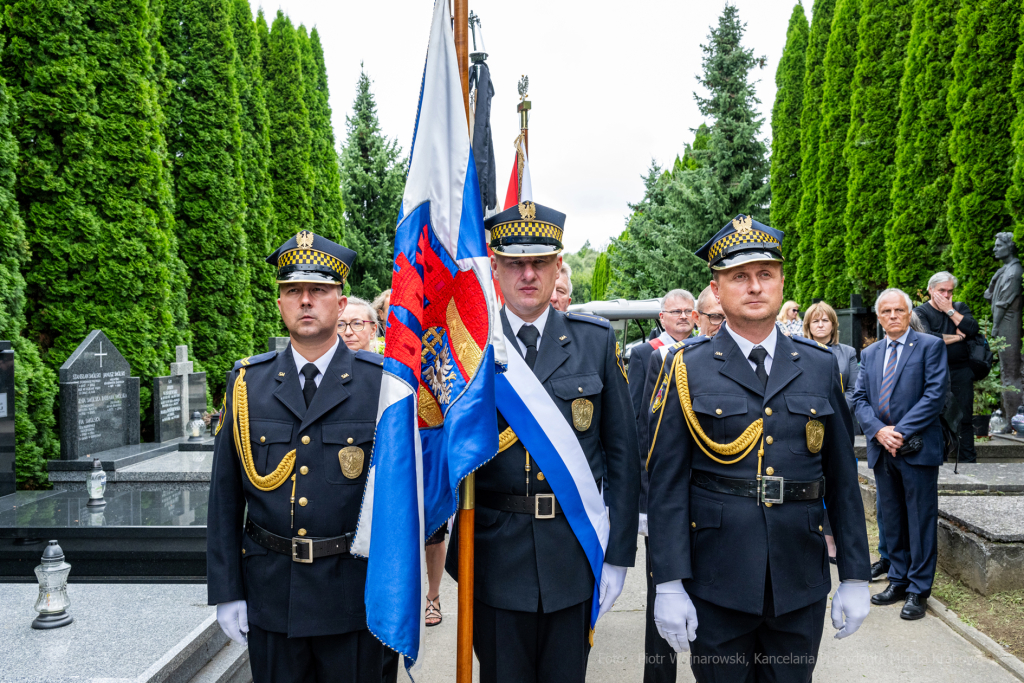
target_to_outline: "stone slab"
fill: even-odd
[[[994,542],[945,517],[941,509],[937,532],[938,564],[947,573],[958,578],[983,595],[989,595],[995,592],[1024,588],[1024,542]],[[946,496],[939,499],[941,505]]]
[[[987,441],[975,441],[975,447],[979,462],[1013,462],[1024,463],[1024,439],[1007,439],[1000,436]],[[855,436],[854,451],[857,459],[863,461],[867,458],[865,437],[861,435]]]
[[[0,496],[12,493],[16,490],[15,447],[15,400],[14,377],[14,352],[10,350],[0,350]]]
[[[968,474],[966,469],[968,465],[964,464],[959,466],[959,474],[954,474],[952,464],[940,466],[938,482],[938,489],[940,493],[962,492],[977,493],[989,493],[994,482],[996,486],[1011,486],[996,477],[1004,476],[998,470],[988,469],[1019,464],[989,463],[972,464],[972,474]],[[868,467],[866,461],[858,461],[858,474],[861,480],[873,487],[875,486],[875,475],[873,470]],[[1024,476],[1024,463],[1020,463],[1021,473]],[[1024,483],[1020,488],[1024,492]]]
[[[110,473],[141,462],[177,451],[205,450],[212,451],[214,444],[214,436],[206,435],[201,442],[189,442],[186,438],[176,439],[161,443],[145,443],[125,446],[95,454],[102,462],[104,470]],[[85,477],[92,468],[93,457],[70,460],[54,460],[47,462],[51,481],[69,480],[84,481]]]
[[[185,436],[184,429],[184,415],[187,410],[188,402],[185,385],[185,377],[181,375],[155,377],[152,397],[154,421],[154,438],[158,443]]]
[[[1024,496],[940,496],[939,501],[939,516],[962,526],[987,540],[1003,543],[1024,543]]]

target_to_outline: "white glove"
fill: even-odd
[[[217,605],[217,620],[224,633],[232,640],[241,645],[247,645],[247,635],[249,628],[247,614],[247,604],[245,600],[238,600]]]
[[[856,632],[868,615],[870,606],[870,592],[868,582],[863,580],[843,580],[833,596],[831,611],[831,617],[834,628],[841,629],[835,636],[836,639],[841,639],[849,636]]]
[[[640,513],[639,520],[638,533],[643,536],[648,537],[648,516],[644,513]]]
[[[598,620],[610,609],[623,590],[627,568],[606,563],[604,563],[602,568],[599,591],[599,607]]]
[[[654,621],[660,635],[677,653],[689,650],[689,642],[695,641],[698,622],[694,605],[683,587],[681,580],[657,584],[654,611]]]

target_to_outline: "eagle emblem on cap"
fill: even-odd
[[[748,216],[742,215],[732,221],[733,225],[739,234],[746,234],[752,230],[752,219]]]
[[[301,230],[296,236],[297,246],[303,249],[307,249],[312,246],[314,238],[314,234],[307,230]]]
[[[518,207],[520,215],[523,220],[534,220],[536,215],[536,205],[531,201],[525,201],[519,203]]]

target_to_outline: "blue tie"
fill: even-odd
[[[895,381],[895,373],[898,357],[897,349],[900,341],[892,341],[890,344],[890,354],[884,370],[882,382],[879,395],[879,413],[882,418],[887,424],[891,425],[891,418],[889,405]]]

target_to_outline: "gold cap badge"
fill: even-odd
[[[519,203],[518,207],[520,215],[523,220],[534,220],[536,215],[536,205],[531,201],[525,201]]]
[[[733,225],[739,234],[746,234],[752,230],[752,219],[748,216],[742,216],[741,218],[737,218],[732,221]]]
[[[314,236],[312,232],[305,230],[301,230],[296,236],[297,246],[302,249],[307,249],[311,247],[313,243]]]

